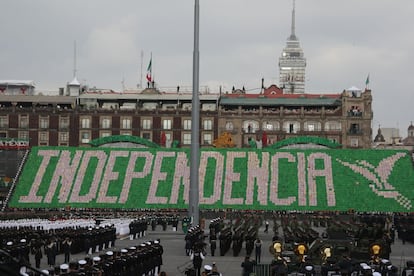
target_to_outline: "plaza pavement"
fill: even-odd
[[[184,244],[184,234],[180,227],[178,231],[174,231],[169,225],[165,232],[159,224],[155,231],[148,230],[146,236],[138,239],[131,240],[126,236],[118,238],[114,247],[109,250],[119,250],[140,244],[145,241],[154,240],[159,238],[164,249],[162,270],[166,272],[168,276],[176,276],[184,275],[179,268],[183,268],[191,259],[185,253]],[[219,251],[219,244],[218,242],[215,257],[210,256],[209,248],[207,248],[208,254],[205,259],[203,265],[215,262],[223,276],[230,276],[241,275],[242,270],[241,265],[246,253],[244,247],[238,257],[234,257],[232,249],[227,252],[225,256],[220,256]],[[395,242],[392,246],[392,251],[390,259],[393,265],[398,266],[400,274],[407,260],[414,260],[414,245],[409,243],[403,244],[397,238]],[[262,263],[270,263],[273,258],[268,249],[271,244],[273,233],[264,233],[264,227],[259,228],[259,237],[262,241]],[[79,260],[85,257],[84,252],[70,256],[72,260]],[[57,255],[56,264],[62,264],[64,260],[64,254]],[[42,256],[41,269],[47,268],[46,257]],[[94,256],[104,254],[107,250],[92,254]],[[34,265],[34,258],[31,254],[31,264]],[[208,235],[208,226],[204,230]],[[272,230],[272,225],[268,228]]]

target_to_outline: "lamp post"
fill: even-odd
[[[199,100],[199,0],[195,0],[194,13],[194,39],[193,62],[193,78],[192,97],[192,101],[191,142],[191,155],[190,174],[189,209],[189,216],[193,225],[199,225],[199,161],[200,157],[199,134],[200,107]]]

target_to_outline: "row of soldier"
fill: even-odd
[[[240,253],[244,242],[246,245],[246,254],[250,255],[254,248],[254,243],[258,236],[258,229],[262,221],[256,217],[248,215],[234,220],[226,224],[222,218],[216,218],[210,221],[209,228],[209,238],[211,253],[214,257],[218,239],[219,245],[220,256],[224,256],[232,247],[233,252],[233,256],[238,256]]]
[[[94,276],[121,276],[144,275],[157,275],[161,271],[161,267],[163,263],[162,256],[164,251],[159,239],[119,250],[107,251],[105,253],[98,256],[91,257],[88,255],[83,259],[66,263],[43,270],[39,273],[34,273],[27,270],[25,275],[49,275]]]
[[[390,260],[383,259],[380,264],[374,264],[362,262],[357,262],[346,256],[344,256],[338,260],[328,258],[327,262],[323,264],[319,267],[312,263],[313,262],[305,261],[293,269],[289,267],[287,263],[280,259],[273,260],[270,266],[270,275],[284,275],[293,274],[307,276],[313,276],[317,275],[328,276],[355,275],[367,275],[371,276],[375,275],[379,276],[384,275],[391,276],[395,276],[399,275],[397,266],[391,264]],[[411,275],[403,273],[407,271],[411,272],[412,266],[411,262],[407,262],[407,266],[403,271],[402,275],[405,276]]]
[[[69,259],[70,254],[75,254],[84,251],[88,254],[108,248],[114,247],[116,238],[116,229],[114,225],[90,228],[67,228],[48,230],[33,229],[27,228],[17,230],[15,229],[2,229],[1,242],[0,248],[6,249],[14,257],[29,263],[29,252],[35,255],[36,263],[36,267],[39,267],[40,260],[43,256],[47,256],[48,264],[52,266],[55,264],[56,255],[61,254],[69,255],[64,259]],[[42,248],[44,253],[42,253]]]

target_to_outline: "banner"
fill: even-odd
[[[0,138],[0,150],[4,149],[5,150],[17,150],[28,149],[29,147],[29,142],[28,140],[9,138]]]
[[[323,150],[317,149],[301,150],[215,149],[201,149],[200,154],[199,181],[199,200],[201,208],[212,209],[285,210],[314,211],[318,210],[406,212],[413,212],[414,184],[413,162],[408,151],[382,150]],[[10,203],[10,207],[29,208],[62,208],[68,206],[76,208],[188,208],[190,181],[190,149],[140,148],[129,149],[99,148],[33,147],[23,170]]]

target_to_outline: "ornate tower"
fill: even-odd
[[[287,38],[287,42],[286,46],[283,50],[281,55],[279,59],[279,79],[280,87],[284,89],[284,93],[305,93],[305,76],[306,60],[302,49],[300,46],[299,40],[295,34],[295,0],[293,0],[292,20],[291,27],[291,35]]]

